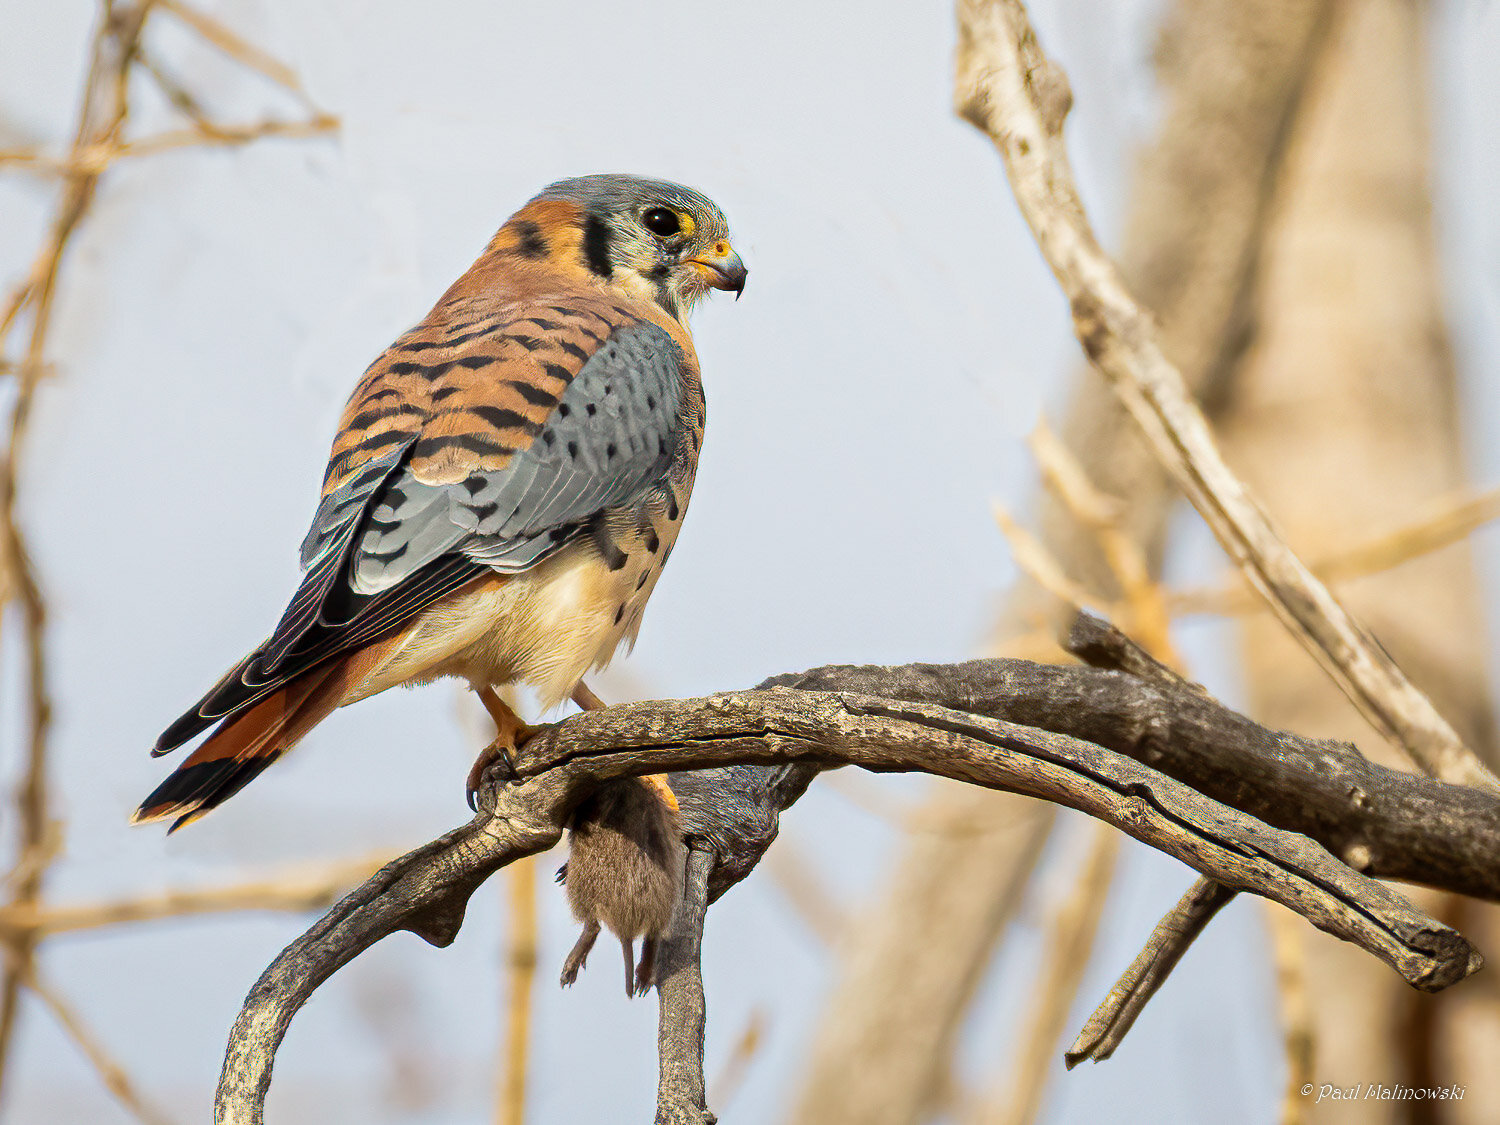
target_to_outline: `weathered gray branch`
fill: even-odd
[[[1459,934],[1420,913],[1388,889],[1339,862],[1313,840],[1271,827],[1124,755],[1202,772],[1237,772],[1236,791],[1252,791],[1286,821],[1295,821],[1328,757],[1358,759],[1357,752],[1265,731],[1191,688],[1150,682],[1116,671],[990,659],[949,666],[830,667],[770,681],[760,689],[693,700],[640,702],[573,716],[533,737],[515,757],[516,781],[488,784],[474,821],[390,864],[284,951],[252,990],[232,1033],[216,1108],[218,1123],[258,1125],[276,1048],[296,1010],[327,977],[380,938],[405,928],[440,946],[454,939],[473,891],[501,865],[555,844],[572,805],[600,784],[625,775],[694,769],[673,777],[693,855],[688,910],[669,957],[689,956],[685,973],[669,972],[660,1121],[708,1122],[701,1093],[701,984],[696,981],[696,901],[710,902],[752,869],[775,836],[777,819],[821,769],[850,763],[876,772],[921,771],[1058,802],[1099,817],[1226,885],[1272,898],[1386,961],[1417,988],[1441,989],[1478,968],[1480,957]],[[1363,774],[1382,800],[1344,801],[1334,836],[1380,840],[1388,822],[1398,836],[1420,830],[1405,819],[1398,795],[1417,785],[1435,801],[1471,810],[1482,825],[1452,817],[1428,821],[1425,830],[1448,838],[1438,854],[1462,853],[1471,837],[1500,826],[1500,802],[1489,795],[1387,771]],[[1280,755],[1281,770],[1266,770],[1266,752]],[[1491,898],[1491,882],[1478,878],[1476,893]]]
[[[689,848],[683,897],[670,934],[662,949],[658,988],[660,1001],[659,1080],[656,1125],[713,1125],[716,1117],[707,1109],[703,1059],[706,1024],[706,1000],[701,969],[701,941],[709,897],[710,876],[717,864],[714,852]]]
[[[1144,947],[1091,1016],[1063,1057],[1069,1069],[1085,1059],[1101,1061],[1111,1056],[1151,997],[1155,994],[1190,945],[1214,916],[1238,894],[1237,890],[1201,876],[1156,926]]]

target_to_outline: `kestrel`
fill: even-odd
[[[680,185],[622,175],[597,175],[555,182],[511,217],[422,322],[399,338],[366,372],[345,408],[301,561],[306,574],[273,633],[162,734],[152,753],[165,754],[213,727],[211,735],[140,805],[135,822],[173,818],[172,831],[203,815],[237,792],[336,708],[392,687],[452,675],[468,680],[496,721],[501,749],[512,748],[528,729],[492,689],[516,681],[533,686],[546,708],[571,695],[582,706],[601,705],[581,677],[608,662],[623,639],[633,643],[646,605],[675,542],[691,493],[704,425],[704,391],[686,317],[710,288],[741,293],[748,271],[729,242],[725,217],[707,197]],[[484,755],[469,780],[471,799]]]

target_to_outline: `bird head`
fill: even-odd
[[[521,218],[537,204],[557,200],[577,205],[581,230],[577,246],[583,268],[610,285],[658,303],[680,321],[710,289],[733,291],[737,297],[743,290],[748,271],[729,240],[727,222],[718,207],[704,195],[682,185],[621,174],[602,174],[559,181],[546,188],[516,218]]]

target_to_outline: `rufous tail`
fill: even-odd
[[[234,795],[301,739],[344,700],[366,662],[358,654],[308,671],[247,709],[226,719],[192,754],[148,796],[131,819],[134,824],[174,818],[169,833],[195,821]]]

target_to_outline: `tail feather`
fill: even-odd
[[[194,752],[146,798],[132,818],[132,823],[144,823],[175,817],[168,833],[196,820],[234,795],[301,739],[346,698],[384,658],[392,645],[377,644],[302,674],[247,709],[224,720]]]

